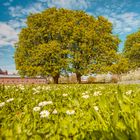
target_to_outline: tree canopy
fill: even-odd
[[[107,72],[107,67],[111,66],[114,62],[116,58],[116,54],[120,40],[119,41],[118,37],[112,34],[112,24],[108,20],[101,16],[97,18],[87,14],[82,11],[62,9],[50,8],[40,13],[32,14],[27,17],[27,27],[22,29],[19,35],[19,40],[16,46],[15,56],[16,68],[22,76],[38,76],[36,75],[46,76],[51,75],[54,79],[55,83],[58,83],[58,79],[60,75],[63,71],[68,72],[75,72],[79,83],[81,82],[81,77],[83,74]]]
[[[129,36],[128,34],[126,41],[125,40],[124,53],[125,57],[128,58],[130,66],[130,69],[135,69],[139,67],[140,67],[140,31],[138,31],[138,32],[130,34]]]

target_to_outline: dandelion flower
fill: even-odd
[[[5,104],[5,102],[1,102],[0,105],[0,107],[3,107]]]
[[[69,95],[68,94],[64,94],[61,96],[65,97]]]
[[[11,98],[6,101],[8,103],[14,100],[14,98]]]
[[[52,104],[54,103],[51,101],[44,101],[42,102],[41,102],[37,105],[39,106],[43,106],[41,107]]]
[[[94,106],[94,110],[97,111],[99,110],[98,106]]]
[[[40,111],[42,109],[39,107],[35,107],[32,109],[36,112]]]
[[[53,109],[55,110],[51,113],[53,114],[57,114],[58,113],[56,109]]]
[[[82,98],[86,98],[85,99],[89,98],[89,95],[83,95]]]
[[[96,96],[97,96],[101,95],[101,91],[95,91],[93,95]]]
[[[40,116],[41,118],[45,118],[49,116],[50,112],[46,110],[44,110],[40,112]]]
[[[86,91],[81,94],[84,95],[88,94],[88,91]]]
[[[73,110],[68,110],[67,109],[66,114],[71,115],[75,114],[75,111]]]
[[[132,91],[133,90],[130,90],[126,92],[126,95],[131,95]]]

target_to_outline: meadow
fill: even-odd
[[[68,140],[68,139],[73,140],[134,140],[140,140],[140,85],[110,85],[103,85],[81,84],[71,84],[67,85],[25,85],[27,86],[19,85],[12,86],[4,85],[0,85],[0,139],[7,140],[45,140],[43,139],[57,140],[61,139]]]

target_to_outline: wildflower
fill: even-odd
[[[132,92],[132,90],[130,90],[126,92],[126,95],[130,95]]]
[[[57,114],[58,113],[56,109],[53,109],[55,110],[51,113],[53,114]]]
[[[1,102],[0,105],[0,107],[3,107],[5,104],[5,102]]]
[[[69,95],[68,94],[64,94],[61,96],[65,97]]]
[[[96,96],[97,96],[101,95],[101,91],[95,91],[93,95]]]
[[[85,92],[81,94],[84,95],[88,94],[88,91],[85,91]]]
[[[48,86],[44,86],[43,85],[42,90],[50,90],[52,88]]]
[[[82,97],[86,99],[89,98],[89,95],[83,95]]]
[[[94,106],[94,110],[97,111],[99,110],[98,106]]]
[[[38,106],[42,106],[42,107],[50,104],[54,104],[53,103],[52,101],[42,101],[44,102],[40,102],[38,105]]]
[[[68,110],[67,109],[66,114],[71,115],[75,114],[75,111],[73,110]]]
[[[23,90],[26,88],[22,85],[19,85],[19,87],[22,91]]]
[[[45,110],[44,110],[40,112],[40,117],[43,118],[48,117],[50,113],[49,111]]]
[[[11,98],[6,101],[7,103],[13,101],[14,99],[15,98]]]
[[[82,93],[82,95],[85,95],[87,93]]]
[[[39,107],[35,107],[32,109],[36,112],[40,111],[42,109]]]

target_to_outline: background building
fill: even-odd
[[[22,78],[18,75],[12,74],[8,74],[8,73],[7,69],[6,71],[2,71],[0,68],[0,84],[46,84],[47,82],[48,81],[44,78],[37,77],[31,78],[28,77]]]

